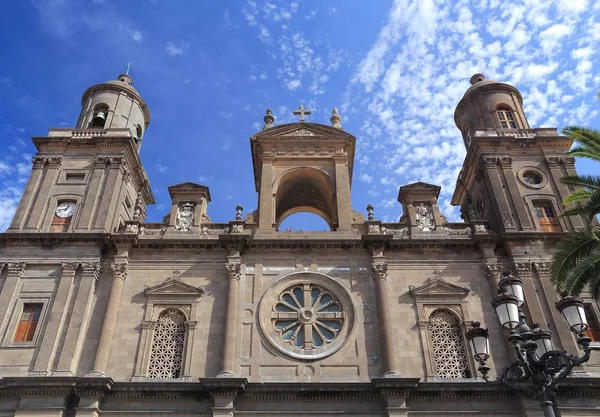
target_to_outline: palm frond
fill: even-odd
[[[582,201],[586,201],[591,198],[593,192],[585,188],[581,188],[576,190],[570,194],[563,200],[563,204],[566,205]]]
[[[563,240],[562,240],[552,258],[551,271],[551,282],[559,291],[565,289],[565,284],[568,276],[581,260],[588,257],[590,253],[600,246],[600,227],[595,226],[591,229],[580,230],[574,232]]]
[[[561,178],[561,182],[565,184],[575,186],[586,187],[600,190],[600,176],[586,175],[568,175],[570,176],[565,176]]]
[[[594,298],[598,298],[600,295],[600,247],[597,247],[590,252],[588,256],[582,259],[577,263],[576,267],[571,270],[565,282],[565,290],[574,295],[578,295],[588,287]]]
[[[591,154],[595,155],[596,157],[600,157],[600,132],[596,130],[575,126],[569,126],[564,128],[562,132],[570,138],[577,142],[580,147],[585,149]]]

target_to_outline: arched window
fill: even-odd
[[[91,122],[89,123],[89,127],[96,128],[104,128],[108,114],[109,107],[105,104],[99,104],[94,107],[93,116]]]
[[[168,309],[161,313],[156,323],[150,356],[148,372],[148,378],[157,379],[173,379],[182,377],[183,351],[184,353],[186,330],[185,325],[186,317],[177,309],[172,309]]]
[[[539,226],[539,230],[545,232],[558,232],[562,231],[559,220],[554,211],[553,206],[551,201],[547,200],[538,200],[533,202],[534,214],[537,220]]]
[[[446,379],[465,378],[470,378],[470,373],[466,348],[458,317],[445,309],[437,309],[429,316],[430,333],[433,352],[438,377]]]
[[[517,124],[513,112],[510,108],[504,106],[497,109],[497,115],[501,128],[510,129],[517,129]]]

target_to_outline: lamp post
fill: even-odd
[[[522,280],[506,273],[498,285],[499,295],[493,298],[492,303],[502,326],[509,330],[508,340],[513,346],[517,359],[502,370],[497,378],[500,383],[508,388],[522,391],[529,395],[536,395],[546,417],[555,417],[554,408],[554,399],[559,382],[565,379],[574,367],[589,361],[591,339],[584,334],[588,327],[584,312],[583,302],[578,298],[563,294],[561,300],[556,303],[556,307],[564,317],[572,332],[577,335],[577,342],[584,350],[582,357],[556,350],[552,344],[551,332],[542,330],[537,323],[530,328],[521,307],[524,303]],[[489,356],[489,343],[487,339],[487,330],[479,328],[479,323],[473,323],[473,328],[467,332],[467,338],[474,357],[480,364],[479,370],[487,383],[489,367],[484,364]]]

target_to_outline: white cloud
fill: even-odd
[[[293,80],[289,80],[285,82],[285,84],[288,89],[293,91],[294,90],[298,89],[301,85],[301,81],[297,79]]]
[[[171,56],[178,56],[183,54],[187,52],[189,48],[189,43],[182,41],[181,41],[176,44],[174,42],[170,41],[166,43],[165,49],[166,53]]]
[[[369,184],[372,182],[373,178],[372,176],[366,173],[364,173],[358,178],[363,182]]]

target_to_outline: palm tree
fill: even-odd
[[[588,226],[584,229],[572,232],[560,244],[553,256],[551,270],[551,281],[558,291],[566,291],[573,295],[578,295],[587,287],[594,298],[600,301],[600,227],[594,219],[600,212],[600,176],[582,175],[566,176],[561,180],[566,184],[579,187],[564,200],[564,205],[573,204],[578,205],[563,212],[561,216],[576,215],[581,215],[586,218]],[[600,131],[572,126],[564,129],[563,133],[576,141],[576,146],[568,154],[600,162]]]

